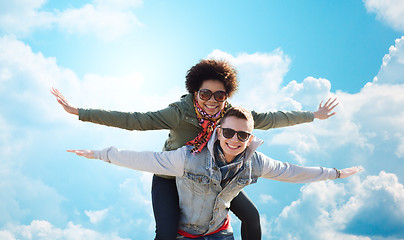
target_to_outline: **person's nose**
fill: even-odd
[[[231,141],[234,142],[239,142],[239,140],[237,136],[237,133],[236,133],[232,136]]]
[[[214,94],[210,95],[212,96],[206,101],[213,102],[217,102],[215,98],[214,99]]]

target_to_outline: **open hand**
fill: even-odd
[[[339,103],[338,102],[336,103],[334,102],[338,99],[334,98],[331,102],[331,98],[329,98],[326,103],[322,106],[323,100],[319,105],[318,111],[314,112],[314,118],[320,119],[322,120],[327,119],[332,116],[336,114],[336,112],[330,113]]]
[[[363,168],[361,167],[350,167],[352,168],[348,168],[340,170],[340,178],[346,178],[359,172],[363,170]]]
[[[70,104],[60,92],[56,89],[52,87],[51,93],[54,95],[59,103],[60,104],[61,104],[65,111],[71,114],[78,115],[79,113],[78,108],[75,107],[71,105]]]
[[[82,156],[90,159],[94,159],[94,151],[90,150],[66,150],[67,152],[71,152],[77,154],[78,156]]]

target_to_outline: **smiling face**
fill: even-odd
[[[211,98],[208,100],[202,100],[199,96],[198,92],[194,92],[194,96],[197,100],[199,105],[207,114],[212,115],[216,114],[217,113],[222,110],[225,106],[226,101],[220,102],[216,101],[216,100],[212,94]],[[226,91],[223,83],[219,81],[215,80],[204,80],[202,84],[198,90],[205,89],[209,90],[213,93],[219,91]]]
[[[243,131],[249,133],[251,133],[253,129],[252,124],[248,122],[248,120],[240,118],[233,116],[229,116],[219,125],[222,127],[217,129],[218,133],[218,139],[223,150],[227,163],[230,163],[234,158],[245,150],[250,143],[253,138],[251,135],[247,141],[243,142],[238,139],[237,134],[234,134],[233,137],[228,139],[223,136],[223,128],[228,128],[232,129],[236,131]]]

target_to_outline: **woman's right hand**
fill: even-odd
[[[79,113],[78,108],[75,107],[71,105],[70,104],[60,92],[56,89],[52,87],[51,93],[54,95],[59,103],[60,104],[61,104],[65,111],[71,114],[77,115],[78,117]]]

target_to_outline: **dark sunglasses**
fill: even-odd
[[[222,129],[222,133],[225,138],[230,139],[234,136],[235,133],[237,133],[237,138],[242,142],[244,142],[248,140],[251,135],[252,134],[247,132],[241,131],[236,131],[230,128],[225,128],[219,127]]]
[[[209,100],[212,96],[213,95],[215,100],[219,102],[222,102],[226,100],[227,98],[227,93],[224,91],[217,91],[213,93],[208,89],[200,89],[198,92],[199,98],[202,100]]]

